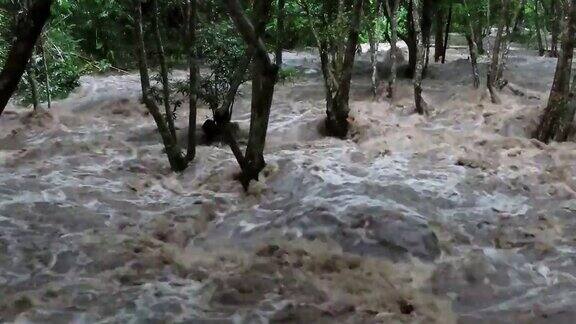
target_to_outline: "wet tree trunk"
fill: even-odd
[[[285,14],[285,8],[286,0],[278,0],[277,5],[277,28],[276,50],[275,57],[276,65],[281,69],[283,62],[283,58],[282,54],[284,46],[283,43],[284,38],[283,37],[284,32]]]
[[[255,24],[247,17],[238,0],[225,0],[228,12],[237,29],[246,43],[254,49],[254,67],[252,85],[251,117],[249,138],[245,156],[241,157],[241,152],[231,144],[232,149],[242,169],[241,182],[246,190],[251,180],[258,180],[259,173],[265,167],[265,163],[263,154],[271,106],[273,98],[274,90],[278,75],[278,66],[271,61],[263,40],[266,22],[271,8],[271,0],[265,0],[255,3]]]
[[[40,108],[40,104],[38,92],[38,85],[36,79],[36,75],[33,67],[29,66],[26,70],[26,75],[30,88],[32,100],[34,111],[36,111]]]
[[[31,3],[24,17],[18,21],[15,31],[16,36],[11,46],[3,68],[0,74],[0,115],[2,114],[9,100],[15,91],[26,69],[31,56],[32,56],[35,46],[44,26],[50,15],[51,0],[38,0]]]
[[[380,1],[375,1],[374,5],[377,6],[374,8],[375,14],[375,19],[371,24],[368,36],[369,36],[370,49],[371,69],[371,80],[373,99],[376,100],[378,95],[378,89],[380,81],[378,77],[377,62],[378,64],[378,49],[380,41],[379,35],[377,33],[377,18],[380,17],[381,11]]]
[[[545,54],[545,50],[543,45],[541,27],[540,17],[539,10],[539,2],[538,0],[534,0],[534,11],[536,18],[536,31],[538,50],[539,56],[543,56]]]
[[[475,38],[472,18],[470,14],[469,8],[468,8],[466,0],[463,0],[464,7],[466,12],[468,28],[468,32],[466,33],[466,37],[469,49],[470,59],[472,69],[473,83],[474,88],[478,89],[480,84],[480,80],[478,67],[477,60],[477,46],[474,40]]]
[[[331,135],[338,137],[343,138],[347,135],[349,127],[349,96],[353,69],[356,52],[355,50],[358,45],[360,29],[360,22],[362,11],[363,0],[355,0],[352,10],[347,42],[341,67],[336,86],[332,89],[328,95],[330,98],[327,99],[327,111],[326,128]]]
[[[157,0],[152,0],[153,13],[152,16],[152,24],[154,31],[154,36],[158,53],[158,57],[160,64],[160,72],[162,83],[162,93],[166,119],[171,134],[176,142],[177,136],[174,121],[174,115],[171,108],[170,97],[170,87],[168,75],[168,68],[162,39],[160,30],[159,17],[160,14]]]
[[[435,28],[435,45],[434,58],[435,62],[439,62],[443,54],[443,45],[444,45],[443,41],[444,17],[444,11],[441,5],[437,5],[436,15]]]
[[[158,106],[150,96],[150,79],[148,71],[147,56],[145,47],[143,25],[141,2],[137,0],[136,7],[136,22],[135,31],[137,52],[142,91],[142,99],[146,107],[152,116],[156,124],[164,145],[165,151],[169,161],[172,170],[176,172],[185,170],[187,166],[187,162],[183,156],[181,151],[170,131],[167,123]]]
[[[498,29],[494,42],[492,50],[492,56],[490,65],[488,69],[487,80],[487,87],[489,91],[491,97],[491,101],[496,104],[500,104],[500,100],[494,88],[495,87],[499,64],[500,52],[502,49],[502,39],[507,19],[507,9],[509,6],[509,0],[503,0],[501,4],[505,7],[501,11]]]
[[[197,112],[197,106],[200,75],[199,70],[197,50],[197,39],[196,35],[197,25],[197,0],[187,0],[187,10],[188,22],[187,26],[188,54],[189,76],[189,120],[187,157],[188,162],[194,160],[196,153],[196,134]]]
[[[387,93],[387,97],[391,99],[394,97],[394,93],[397,74],[397,38],[398,40],[397,31],[397,13],[399,6],[399,0],[394,0],[390,1],[385,1],[386,7],[390,21],[390,35],[391,33],[390,42],[391,47],[390,52],[391,71],[390,76],[388,83]]]
[[[46,89],[47,105],[48,109],[50,109],[52,104],[51,105],[52,100],[51,93],[51,86],[49,70],[47,61],[47,57],[45,52],[44,45],[44,44],[41,38],[38,45],[42,59],[43,63],[43,67],[45,75],[45,83]]]
[[[448,17],[445,30],[445,35],[443,49],[442,59],[442,63],[443,65],[446,61],[446,53],[449,46],[448,41],[449,43],[449,35],[451,27],[452,17],[452,4],[450,4]]]
[[[502,40],[502,42],[498,67],[497,75],[495,83],[497,84],[499,88],[503,88],[508,82],[503,79],[503,75],[508,57],[509,52],[509,48],[513,31],[512,26],[516,25],[516,22],[519,18],[521,13],[524,8],[524,0],[523,0],[518,10],[519,11],[514,11],[511,19],[509,23],[506,27],[506,31],[505,35]],[[509,14],[511,9],[513,9],[513,3],[509,2],[507,9],[504,13],[507,17]]]
[[[574,96],[575,84],[570,91],[570,87],[571,67],[574,54],[576,25],[576,0],[571,0],[566,26],[567,27],[562,36],[562,40],[561,51],[557,63],[554,80],[550,93],[549,100],[546,108],[534,137],[541,141],[547,143],[551,140],[562,141],[566,141],[574,120]]]
[[[552,21],[551,22],[551,41],[549,57],[558,57],[558,41],[560,33],[562,12],[559,0],[552,0],[551,5],[551,11],[552,13],[551,17]]]
[[[428,68],[429,63],[430,45],[430,41],[432,29],[432,22],[433,18],[432,15],[435,10],[434,9],[435,4],[434,4],[432,0],[422,0],[421,23],[421,28],[423,37],[423,41],[425,50],[425,62],[423,70],[425,75]]]
[[[420,17],[421,12],[423,7],[421,1],[423,0],[413,0],[412,13],[414,28],[416,33],[417,43],[417,55],[416,68],[414,76],[414,93],[416,110],[418,114],[422,115],[427,113],[426,104],[422,96],[422,83],[424,68],[425,53],[424,44],[423,34],[421,26]]]

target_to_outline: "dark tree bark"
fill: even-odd
[[[552,0],[551,3],[551,16],[550,14],[551,20],[551,42],[549,56],[552,57],[558,57],[558,41],[560,33],[561,25],[562,10],[561,9],[560,0]]]
[[[560,55],[558,59],[555,74],[554,81],[551,89],[548,103],[537,130],[534,135],[538,140],[548,143],[550,140],[563,141],[567,140],[574,118],[575,107],[574,92],[576,84],[573,84],[571,92],[570,87],[571,67],[574,54],[576,25],[576,0],[570,0],[570,7],[566,24],[566,29],[562,35],[562,42]]]
[[[427,113],[426,104],[422,96],[422,83],[424,68],[425,52],[424,45],[424,41],[422,29],[420,23],[420,14],[423,8],[421,1],[423,0],[413,0],[412,13],[413,21],[415,29],[417,40],[417,55],[416,68],[414,76],[414,94],[416,110],[418,114],[422,115]]]
[[[247,17],[238,0],[226,0],[228,13],[245,42],[254,49],[254,66],[252,82],[252,92],[251,115],[249,138],[244,158],[228,132],[231,147],[242,169],[241,182],[246,190],[251,180],[258,180],[258,175],[266,165],[263,154],[274,90],[278,75],[278,66],[271,61],[264,42],[262,38],[265,31],[265,24],[271,8],[271,0],[262,0],[255,3],[254,13],[256,24]]]
[[[539,0],[534,0],[534,11],[536,18],[536,29],[537,41],[539,56],[543,56],[545,54],[545,50],[543,45],[541,27],[540,17],[539,10]]]
[[[449,43],[449,35],[451,27],[452,19],[452,4],[450,4],[447,22],[446,21],[445,35],[443,49],[442,59],[442,63],[443,65],[446,61],[446,53],[449,46],[448,41]]]
[[[284,41],[283,33],[284,35],[285,8],[286,0],[277,0],[277,27],[276,51],[275,55],[276,65],[281,69],[283,62],[283,58],[282,53],[284,48],[283,39]]]
[[[143,33],[142,3],[137,0],[136,7],[136,22],[135,31],[137,52],[142,91],[142,98],[143,102],[153,118],[156,124],[164,145],[165,151],[169,161],[172,170],[176,172],[185,170],[188,164],[186,160],[183,156],[180,148],[171,133],[166,120],[160,111],[159,107],[150,96],[151,85],[148,70],[147,57]]]
[[[399,6],[399,0],[390,0],[392,1],[385,0],[388,15],[390,19],[390,25],[391,29],[390,34],[391,34],[390,43],[391,46],[390,53],[391,70],[390,77],[388,82],[387,97],[391,99],[394,97],[394,93],[397,74],[397,39],[398,41],[397,32],[397,13]]]
[[[154,31],[154,36],[158,53],[158,57],[160,64],[160,72],[162,83],[162,90],[166,119],[171,134],[175,141],[177,140],[177,136],[174,121],[174,115],[171,108],[170,97],[170,87],[168,75],[168,70],[163,43],[160,30],[159,17],[160,14],[158,6],[157,0],[152,0],[152,6],[153,10],[152,17],[152,24]]]
[[[50,77],[48,65],[47,60],[47,58],[44,47],[44,43],[41,36],[38,45],[38,49],[42,58],[43,63],[43,67],[45,75],[46,96],[47,96],[47,105],[48,109],[50,109],[52,104],[51,87]]]
[[[435,45],[434,58],[435,62],[439,62],[443,54],[443,49],[444,41],[443,43],[444,27],[444,11],[442,5],[437,5],[435,25]]]
[[[422,2],[421,21],[421,25],[423,40],[425,51],[425,61],[423,73],[426,74],[427,69],[429,64],[430,42],[431,35],[432,29],[432,24],[434,8],[435,5],[438,6],[438,4],[434,4],[433,0],[419,0]]]
[[[48,20],[50,15],[51,0],[36,0],[30,4],[24,15],[17,21],[15,30],[16,36],[11,46],[2,71],[0,74],[0,115],[2,114],[9,100],[15,91],[27,67],[29,61],[34,51],[35,46],[44,26]]]
[[[197,19],[198,15],[197,10],[197,0],[187,0],[187,10],[188,22],[187,26],[188,54],[189,76],[189,120],[187,157],[188,162],[194,160],[196,153],[196,135],[197,107],[200,75],[199,71],[197,47],[197,37],[196,33],[197,27]]]

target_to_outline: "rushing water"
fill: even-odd
[[[57,103],[52,112],[33,115],[13,109],[0,118],[0,321],[51,323],[76,322],[131,323],[255,323],[278,322],[311,323],[429,322],[447,323],[574,322],[576,301],[576,145],[568,144],[545,146],[526,137],[546,96],[554,66],[554,60],[531,57],[512,57],[510,67],[515,94],[506,89],[502,94],[503,104],[496,107],[470,88],[468,63],[453,52],[449,65],[432,65],[423,92],[433,111],[427,118],[414,115],[409,81],[401,81],[395,103],[371,101],[368,78],[360,75],[354,81],[352,104],[354,123],[351,139],[344,141],[320,136],[319,128],[324,113],[322,84],[314,54],[287,54],[287,63],[306,72],[301,78],[278,85],[271,116],[264,177],[245,194],[233,177],[239,170],[229,149],[224,146],[200,146],[197,160],[182,175],[170,173],[150,117],[138,102],[139,87],[137,75],[83,77],[82,87],[68,99]],[[249,87],[244,87],[235,108],[235,120],[246,130],[249,122]],[[366,57],[359,62],[359,71],[366,68]],[[179,112],[183,128],[186,111]],[[209,112],[201,109],[200,122]]]

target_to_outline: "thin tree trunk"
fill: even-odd
[[[249,138],[245,156],[243,158],[237,147],[230,145],[243,171],[241,182],[246,190],[251,180],[258,180],[259,173],[265,166],[264,156],[263,156],[271,106],[273,98],[274,90],[278,75],[278,66],[271,61],[262,38],[265,31],[265,26],[271,6],[271,0],[263,0],[255,4],[254,14],[256,23],[251,22],[244,12],[238,0],[226,0],[226,4],[229,14],[237,29],[248,46],[254,48],[254,67],[252,85],[251,117]],[[232,136],[227,131],[228,137]]]
[[[369,32],[370,53],[371,65],[371,79],[373,99],[376,100],[378,95],[379,80],[378,75],[377,67],[378,59],[378,49],[380,41],[379,35],[377,33],[377,20],[381,13],[380,8],[381,10],[380,2],[376,1],[375,4],[375,18],[371,25]]]
[[[277,32],[276,38],[277,36],[276,51],[275,55],[276,65],[281,69],[283,62],[283,58],[282,54],[284,46],[283,42],[284,38],[283,36],[284,32],[285,10],[285,6],[286,0],[278,0],[277,5],[277,29],[276,34]]]
[[[494,88],[496,81],[498,71],[500,52],[502,48],[502,39],[507,20],[506,18],[508,10],[507,9],[509,5],[508,0],[502,0],[504,8],[501,13],[498,28],[497,35],[496,35],[492,50],[492,56],[491,63],[488,70],[487,81],[487,87],[489,91],[491,97],[491,101],[496,104],[500,104],[500,100],[498,97]]]
[[[392,6],[390,5],[390,1],[385,1],[388,14],[390,18],[391,31],[391,35],[390,44],[391,45],[390,54],[391,70],[390,77],[388,82],[387,97],[391,99],[394,97],[394,93],[397,74],[397,38],[398,40],[397,31],[397,13],[399,5],[399,0],[392,0]]]
[[[477,46],[474,40],[475,37],[472,18],[470,14],[469,8],[467,4],[466,0],[463,0],[464,8],[466,12],[466,16],[468,27],[468,32],[466,33],[466,37],[469,49],[470,58],[472,70],[473,82],[474,89],[478,89],[480,84],[480,80],[478,67],[477,60]]]
[[[495,82],[501,89],[507,82],[503,80],[503,73],[505,69],[506,64],[509,52],[509,46],[511,42],[511,38],[513,30],[511,27],[515,25],[518,18],[519,18],[521,11],[524,7],[523,6],[525,0],[523,0],[521,5],[518,10],[514,12],[512,17],[509,23],[506,27],[506,31],[505,35],[502,40],[502,42],[498,67],[497,76]],[[508,8],[504,13],[507,17],[512,7],[513,3],[509,1]]]
[[[199,87],[200,74],[199,71],[197,51],[197,39],[196,35],[197,23],[197,0],[187,0],[187,12],[188,20],[187,29],[189,77],[189,120],[187,158],[188,162],[194,160],[196,153],[196,136],[197,106]]]
[[[136,43],[142,91],[142,98],[146,107],[152,116],[156,124],[164,145],[165,151],[169,161],[172,170],[176,172],[182,171],[187,168],[187,163],[185,159],[182,155],[181,151],[170,131],[166,121],[159,108],[149,95],[151,87],[150,83],[150,79],[148,71],[147,57],[143,33],[143,23],[141,3],[139,0],[136,5],[136,24],[135,28],[136,34]]]
[[[558,59],[555,74],[554,81],[551,89],[548,103],[534,137],[543,142],[549,142],[550,140],[563,141],[567,140],[568,135],[574,119],[574,93],[571,93],[570,88],[571,67],[574,54],[576,25],[576,0],[572,0],[568,14],[567,27],[562,36],[561,54]],[[574,91],[575,84],[572,88]]]
[[[560,33],[562,12],[559,0],[552,0],[551,6],[552,8],[552,19],[551,34],[550,57],[558,57],[558,41]]]
[[[534,10],[536,18],[536,30],[537,40],[538,50],[539,56],[543,56],[545,54],[545,50],[543,45],[541,27],[540,17],[539,10],[539,0],[534,0],[535,4],[534,6]]]
[[[40,105],[38,93],[38,87],[36,79],[36,75],[34,71],[34,68],[29,66],[26,70],[26,75],[30,88],[32,98],[32,102],[34,110],[35,111],[37,111],[40,107]]]
[[[38,44],[43,63],[43,67],[45,75],[46,97],[47,95],[47,105],[48,109],[50,109],[52,100],[51,93],[51,86],[49,70],[47,61],[47,57],[45,51],[44,45],[42,39],[40,39],[39,44]]]
[[[452,17],[452,4],[450,4],[448,17],[445,30],[445,35],[443,48],[442,61],[443,65],[446,61],[446,53],[449,46],[449,35],[451,27]]]
[[[50,14],[51,0],[43,0],[41,1],[34,1],[27,10],[26,14],[22,19],[18,21],[16,28],[16,36],[14,41],[11,46],[2,71],[0,74],[0,115],[2,114],[9,100],[15,91],[26,69],[31,56],[32,56],[36,43],[42,31],[43,27],[49,18]]]
[[[443,34],[444,24],[444,11],[441,4],[438,3],[436,12],[435,33],[435,45],[434,58],[435,62],[439,62],[443,54],[443,44],[444,46],[443,38],[444,32]]]
[[[427,113],[426,104],[422,96],[422,84],[424,65],[425,54],[424,47],[424,42],[422,30],[420,22],[420,13],[422,10],[422,5],[421,0],[413,0],[412,13],[413,21],[416,34],[417,42],[417,54],[416,69],[414,77],[414,94],[416,110],[418,114],[422,115]]]
[[[171,108],[170,97],[170,87],[168,75],[168,68],[162,39],[160,30],[158,1],[156,0],[152,0],[152,6],[153,10],[152,19],[152,24],[154,31],[154,36],[157,48],[160,65],[160,71],[162,83],[162,90],[166,119],[171,134],[175,141],[177,141],[177,136],[174,121],[174,115]]]

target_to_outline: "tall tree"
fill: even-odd
[[[160,109],[150,94],[151,90],[150,79],[148,69],[147,56],[144,38],[142,3],[140,0],[136,0],[135,5],[135,34],[136,38],[135,43],[137,51],[142,92],[142,98],[143,102],[155,121],[158,130],[163,142],[165,150],[167,156],[172,170],[176,172],[185,170],[188,164],[182,153],[181,149],[178,145],[175,137],[170,130],[168,123],[165,117],[160,111]]]
[[[496,92],[495,88],[497,79],[500,55],[500,51],[502,50],[502,46],[503,36],[507,22],[507,19],[511,0],[501,0],[501,9],[497,32],[492,49],[492,55],[490,65],[488,69],[487,78],[487,87],[489,91],[491,97],[491,101],[496,104],[500,103],[500,100]]]
[[[199,70],[197,47],[197,39],[196,35],[198,14],[197,11],[197,0],[187,0],[187,16],[188,20],[187,25],[187,49],[189,72],[189,83],[188,87],[189,101],[189,122],[188,137],[187,160],[190,161],[194,160],[196,153],[196,130],[197,108],[200,75]]]
[[[467,0],[463,0],[464,9],[467,16],[466,18],[467,22],[467,28],[466,37],[469,49],[470,59],[472,71],[473,81],[473,85],[475,89],[479,88],[480,83],[480,79],[478,66],[477,61],[478,52],[477,45],[475,41],[475,37],[472,16],[471,18],[470,8],[467,4]]]
[[[400,0],[385,0],[386,7],[388,16],[390,20],[390,32],[391,36],[390,41],[390,53],[391,71],[388,83],[387,94],[388,98],[394,98],[394,89],[396,81],[397,73],[397,51],[398,53],[397,44],[397,14],[399,6]]]
[[[27,67],[29,61],[34,51],[35,46],[44,26],[50,17],[51,0],[35,0],[29,4],[28,8],[18,20],[16,24],[14,41],[11,46],[2,71],[0,74],[0,115],[2,114],[9,100],[15,91]]]
[[[539,140],[543,142],[549,142],[550,140],[565,141],[569,134],[574,119],[576,104],[574,98],[576,85],[573,81],[572,89],[570,89],[571,66],[574,54],[576,26],[576,0],[570,0],[568,15],[566,21],[566,27],[562,35],[561,51],[557,63],[553,84],[551,89],[548,103],[534,136]]]
[[[363,0],[346,1],[342,0],[330,0],[314,4],[319,6],[319,10],[314,12],[306,2],[301,2],[308,17],[311,29],[318,46],[326,91],[326,104],[327,108],[326,129],[330,135],[342,138],[346,137],[349,129],[349,99],[352,75],[356,51],[358,45],[360,24],[363,5]],[[340,24],[345,21],[346,30],[341,31],[333,24]],[[335,30],[347,34],[347,38],[342,35],[330,35]],[[317,33],[317,24],[321,28],[322,34]]]
[[[427,113],[426,104],[422,96],[422,84],[424,69],[425,53],[423,33],[421,26],[420,18],[420,14],[423,10],[422,0],[413,0],[412,10],[412,14],[417,40],[417,53],[416,70],[414,76],[414,94],[416,110],[418,114],[422,115]]]
[[[276,51],[275,55],[276,65],[281,68],[283,63],[283,58],[282,54],[284,47],[284,34],[285,16],[286,14],[285,10],[286,0],[277,0],[277,19],[276,24],[277,28],[276,33]]]
[[[228,131],[227,135],[233,152],[242,170],[241,182],[246,190],[252,180],[258,180],[259,174],[265,166],[265,162],[263,153],[265,148],[266,136],[275,86],[278,76],[278,66],[271,61],[263,39],[266,23],[270,14],[272,0],[260,0],[254,2],[254,21],[249,19],[238,0],[226,0],[225,3],[230,17],[246,44],[254,50],[254,68],[252,74],[251,116],[249,138],[244,156]]]
[[[434,58],[435,62],[439,62],[443,54],[443,48],[444,42],[443,44],[444,18],[444,8],[441,2],[436,6],[435,25],[435,45]]]

